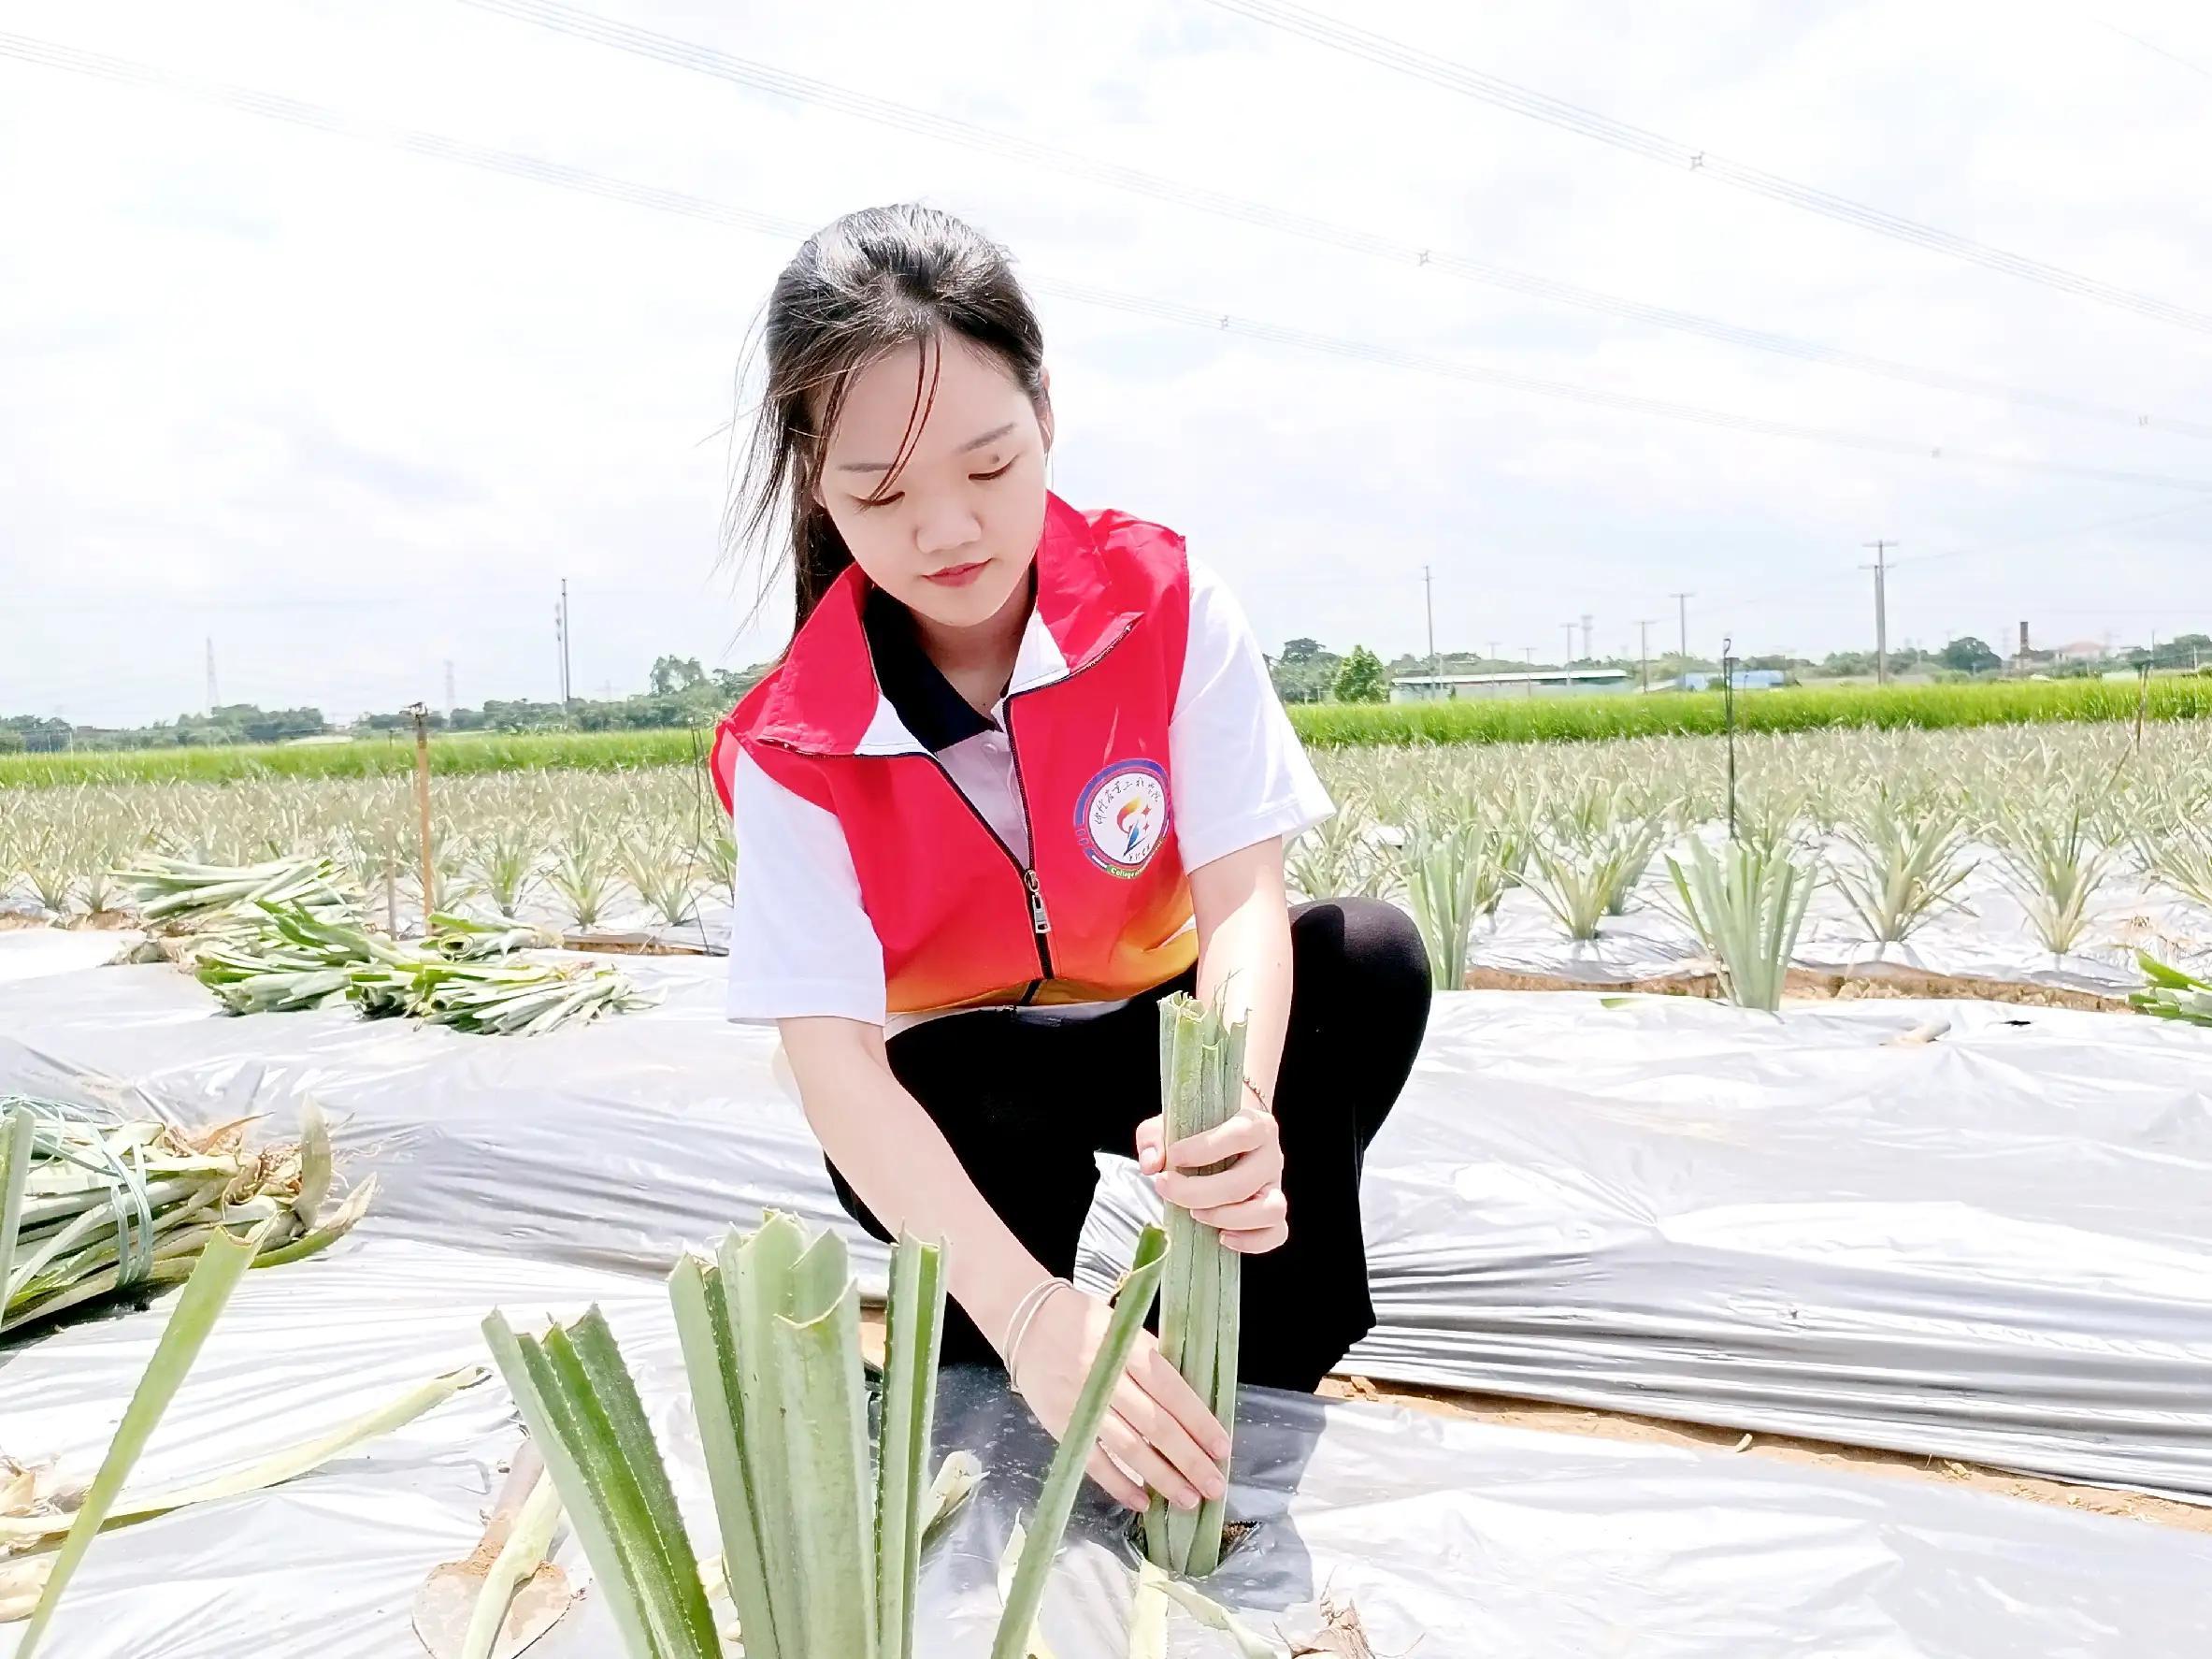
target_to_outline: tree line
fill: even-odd
[[[1314,639],[1290,639],[1268,663],[1279,696],[1287,703],[1387,701],[1393,680],[1415,675],[1472,676],[1599,668],[1621,669],[1633,678],[1648,672],[1652,685],[1671,684],[1686,673],[1717,672],[1720,665],[1714,659],[1668,652],[1644,662],[1634,657],[1591,656],[1568,661],[1501,658],[1461,650],[1429,656],[1406,653],[1386,663],[1362,645],[1340,656]],[[2069,658],[2060,652],[2035,651],[2007,659],[1978,637],[1961,636],[1934,650],[1905,646],[1887,654],[1889,675],[1956,679],[2020,671],[2053,678],[2092,677],[2120,668],[2149,667],[2158,671],[2212,671],[2212,635],[2186,632],[2155,646]],[[1784,654],[1754,655],[1736,659],[1737,670],[1775,671],[1791,681],[1876,679],[1880,670],[1874,651],[1832,653],[1818,660]]]
[[[570,700],[488,700],[480,706],[429,711],[425,724],[437,731],[511,733],[561,730],[668,729],[714,723],[770,669],[767,662],[740,670],[707,671],[697,657],[662,656],[654,662],[645,692],[616,699]],[[405,711],[364,712],[343,729],[330,723],[319,707],[270,710],[242,702],[136,728],[98,728],[36,716],[0,717],[0,751],[115,750],[279,743],[347,731],[363,734],[412,729],[412,715]]]
[[[563,730],[668,729],[712,724],[774,666],[764,662],[740,670],[706,670],[696,656],[663,656],[654,660],[645,691],[618,699],[557,700],[488,700],[479,707],[429,712],[428,727],[438,731],[523,732]],[[1562,663],[1498,658],[1467,652],[1400,656],[1386,662],[1363,644],[1339,655],[1311,638],[1291,639],[1267,662],[1279,696],[1287,702],[1386,702],[1395,678],[1438,671],[1447,676],[1558,671],[1563,668],[1617,668],[1636,675],[1647,669],[1654,685],[1719,667],[1710,659],[1671,652],[1643,664],[1634,658],[1591,657]],[[278,743],[340,732],[372,733],[411,729],[412,716],[405,711],[364,712],[341,729],[314,707],[270,709],[239,702],[137,728],[98,728],[32,715],[0,716],[0,751],[114,750]],[[2022,670],[2053,677],[2090,677],[2119,666],[2212,673],[2212,636],[2186,632],[2151,649],[2126,650],[2106,657],[2069,661],[2050,652],[2032,652],[2024,663],[2008,661],[1980,639],[1965,635],[1932,652],[1905,647],[1889,653],[1890,675],[1978,676]],[[1874,678],[1878,671],[1872,652],[1841,652],[1817,661],[1778,654],[1739,658],[1738,669],[1776,671],[1794,680]]]

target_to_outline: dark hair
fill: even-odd
[[[928,345],[953,334],[997,355],[1042,417],[1047,411],[1041,326],[1005,251],[953,215],[917,205],[897,205],[848,213],[811,237],[776,280],[761,333],[768,378],[741,474],[729,501],[723,527],[727,552],[740,555],[784,505],[798,622],[802,623],[852,557],[829,514],[813,497],[826,448],[856,373],[909,343],[922,346],[915,401],[900,448],[876,494],[886,494],[912,454],[933,400],[939,360]],[[780,563],[764,560],[761,596]]]

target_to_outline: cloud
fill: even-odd
[[[1689,588],[1693,642],[1827,652],[1872,634],[1862,541],[1898,537],[1892,633],[2075,636],[2212,625],[2204,580],[2212,515],[2172,489],[2091,482],[2036,466],[2212,476],[2212,442],[1888,381],[1716,343],[1304,240],[982,151],[946,145],[440,0],[370,8],[242,0],[222,10],[21,0],[10,29],[811,224],[866,203],[920,196],[968,215],[1014,249],[1023,271],[1504,372],[1946,451],[1886,455],[1673,421],[1046,299],[1065,496],[1173,523],[1231,578],[1264,636],[1417,648],[1427,565],[1444,642],[1546,645],[1585,611],[1613,650]],[[136,721],[199,703],[203,637],[215,638],[226,697],[353,711],[440,696],[449,657],[466,700],[551,691],[553,595],[570,579],[580,685],[636,686],[662,651],[743,663],[775,648],[774,625],[744,628],[749,591],[716,566],[732,372],[784,242],[0,58],[0,199],[23,258],[0,268],[0,592],[60,626],[11,628],[0,707]],[[1224,194],[1641,300],[1942,370],[2202,422],[2212,340],[1728,190],[1203,7],[1019,7],[977,17],[878,0],[825,10],[599,2],[638,26]],[[1456,7],[1403,0],[1360,15],[1379,32],[1760,166],[2083,272],[2192,304],[2212,256],[2212,209],[2197,178],[2212,135],[2202,79],[2063,7],[1916,5]],[[2212,63],[2212,27],[2181,0],[2134,0],[2115,22],[2174,51]]]

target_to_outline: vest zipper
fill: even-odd
[[[1032,865],[1025,863],[960,787],[948,770],[933,752],[925,752],[925,757],[939,772],[951,790],[987,832],[1023,879],[1029,906],[1033,941],[1038,954],[1040,976],[1029,983],[1019,1002],[1026,1004],[1032,1001],[1045,982],[1055,975],[1049,943],[1051,926],[1039,878]],[[1013,764],[1016,795],[1023,808],[1025,829],[1028,831],[1034,858],[1034,831],[1012,736],[1010,717],[1008,728],[1009,753]]]
[[[1029,984],[1019,1002],[1026,1005],[1033,1001],[1044,983],[1056,976],[1050,945],[1051,923],[1034,862],[1037,845],[1035,830],[1013,728],[1013,706],[1020,698],[1064,684],[1092,668],[1127,636],[1134,625],[1132,619],[1079,668],[1072,668],[1059,679],[1021,692],[1009,692],[1003,697],[1004,727],[1016,793],[1030,850],[1030,863],[1023,862],[970,801],[970,809],[985,827],[1021,873],[1028,897],[1033,939],[1039,958],[1041,977]],[[933,753],[929,756],[956,795],[967,798]]]
[[[1049,940],[1051,925],[1035,864],[1036,836],[1013,729],[1013,705],[1016,694],[1009,694],[1003,700],[1007,741],[1017,800],[1022,810],[1025,831],[1030,852],[1030,862],[1021,868],[1028,896],[1033,937],[1041,966],[1041,979],[1030,986],[1021,1000],[1026,1003],[1033,1000],[1044,982],[1055,977]]]
[[[1056,976],[1050,944],[1052,926],[1035,865],[1036,833],[1013,729],[1013,708],[1017,699],[1063,684],[1092,667],[1127,635],[1130,628],[1127,625],[1079,669],[1074,669],[1058,680],[1021,692],[1008,693],[1002,700],[1005,715],[1004,727],[1016,792],[1030,849],[1031,862],[1024,862],[966,795],[933,751],[926,756],[955,793],[987,831],[1022,877],[1028,901],[1033,941],[1038,956],[1040,977],[1028,983],[1019,1003],[1030,1003],[1045,983]]]
[[[1001,850],[1023,879],[1028,902],[1033,937],[1041,975],[1027,984],[1018,1003],[1028,1005],[1055,974],[1050,944],[1052,927],[1034,862],[1025,863],[964,792],[934,751],[922,750],[923,757],[934,766],[952,791]],[[1036,847],[1035,830],[1013,728],[1013,706],[1017,699],[1067,683],[1090,670],[1127,637],[1136,624],[1132,616],[1083,664],[1070,670],[1059,679],[1019,692],[1009,692],[1002,700],[1005,709],[1005,729],[1016,792],[1033,860]],[[782,744],[803,756],[810,752],[795,744]]]

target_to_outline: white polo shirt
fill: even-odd
[[[731,784],[738,864],[727,1007],[730,1018],[747,1022],[829,1015],[877,1024],[892,1033],[927,1016],[889,1016],[883,949],[863,906],[854,861],[836,816],[775,782],[740,749]],[[1189,624],[1184,670],[1170,724],[1170,784],[1183,863],[1187,871],[1264,841],[1293,838],[1334,811],[1280,703],[1257,642],[1235,598],[1209,568],[1191,559]],[[956,786],[1023,864],[1029,862],[1028,837],[999,699],[986,717],[965,702],[923,655],[898,606],[878,594],[869,605],[869,638],[886,700],[915,745],[934,753]],[[1028,632],[1046,632],[1032,610]]]

